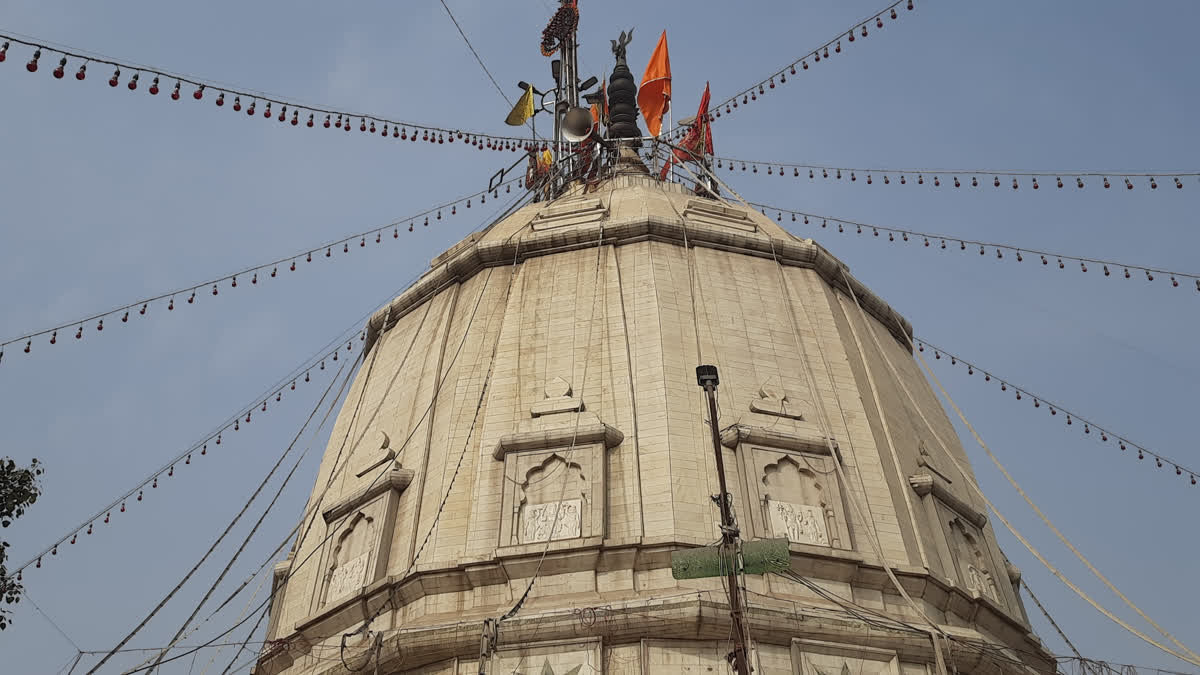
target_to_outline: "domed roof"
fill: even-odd
[[[387,307],[377,312],[368,323],[367,349],[387,322],[387,327],[448,282],[462,280],[487,267],[508,264],[536,256],[594,246],[600,239],[615,245],[648,239],[733,251],[775,259],[787,265],[813,268],[831,285],[844,288],[848,280],[865,308],[903,341],[899,326],[911,336],[911,325],[878,296],[851,276],[848,267],[812,239],[799,238],[765,215],[738,202],[697,196],[682,185],[661,181],[647,175],[633,173],[613,176],[593,186],[574,185],[555,200],[531,203],[453,245],[431,261],[431,269]]]

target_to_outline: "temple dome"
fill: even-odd
[[[968,460],[957,442],[944,457],[917,419],[918,408],[949,439],[954,430],[908,349],[909,324],[818,243],[791,235],[769,217],[736,203],[698,197],[681,187],[642,175],[619,175],[548,201],[529,204],[435,257],[428,272],[369,321],[364,362],[337,418],[309,505],[317,526],[275,571],[282,589],[272,605],[268,649],[257,673],[325,673],[378,662],[382,672],[477,673],[482,623],[503,616],[487,672],[568,672],[584,663],[601,672],[683,672],[681,662],[727,673],[729,617],[721,578],[675,579],[670,555],[719,540],[716,465],[695,366],[714,363],[721,373],[719,422],[726,476],[743,540],[788,538],[792,575],[747,575],[754,659],[759,673],[826,672],[931,673],[934,656],[928,634],[899,627],[924,621],[892,588],[884,567],[890,568],[921,611],[958,640],[945,643],[959,669],[1019,670],[1054,671],[1054,661],[1033,635],[1014,585],[1020,574],[1001,553],[983,508],[953,467]],[[891,618],[882,627],[866,625],[831,596]]]

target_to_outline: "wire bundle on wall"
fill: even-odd
[[[932,350],[936,361],[948,360],[952,367],[964,365],[968,375],[973,375],[977,372],[983,376],[985,382],[997,381],[1001,391],[1013,390],[1016,400],[1030,399],[1035,408],[1041,408],[1044,404],[1050,415],[1057,417],[1061,412],[1066,425],[1078,427],[1084,435],[1098,436],[1102,442],[1115,441],[1121,451],[1136,450],[1139,461],[1148,457],[1153,458],[1158,468],[1171,467],[1177,476],[1187,475],[1192,485],[1196,485],[1200,471],[1186,467],[1182,464],[1078,415],[1061,406],[1033,393],[1026,388],[1017,386],[1010,381],[995,376],[989,371],[980,368],[972,362],[967,361],[920,338],[912,339],[921,352]]]
[[[377,134],[384,138],[439,145],[458,141],[481,150],[531,150],[539,146],[529,139],[434,126],[391,119],[380,115],[353,112],[293,102],[258,92],[222,86],[214,82],[172,73],[166,70],[132,65],[104,57],[86,55],[80,50],[53,46],[37,39],[0,32],[0,64],[8,59],[10,46],[17,44],[32,49],[24,68],[32,74],[41,70],[43,61],[57,63],[51,74],[62,80],[69,75],[80,81],[87,79],[89,65],[113,69],[107,80],[110,87],[116,88],[122,85],[132,93],[143,88],[151,97],[162,93],[174,101],[186,98],[201,102],[207,97],[218,107],[278,121],[289,125],[350,131],[357,126],[359,132]]]
[[[1024,179],[1033,190],[1039,190],[1043,184],[1060,190],[1072,187],[1083,190],[1089,181],[1100,180],[1103,188],[1124,187],[1128,192],[1135,188],[1135,181],[1145,180],[1148,187],[1154,191],[1161,185],[1184,189],[1184,179],[1200,179],[1200,171],[1171,172],[1167,171],[1108,172],[1094,171],[1059,171],[1021,172],[978,169],[961,169],[957,170],[929,169],[854,168],[819,165],[766,162],[725,157],[714,157],[717,169],[737,170],[756,175],[831,180],[846,180],[851,183],[892,185],[929,185],[933,187],[975,188],[991,186],[995,188],[1010,186],[1012,190],[1019,190]]]
[[[398,239],[401,228],[406,226],[408,232],[413,232],[418,221],[425,227],[459,213],[460,208],[470,209],[473,203],[486,204],[489,196],[498,200],[501,189],[510,194],[513,185],[525,179],[521,176],[499,184],[493,189],[481,191],[431,208],[413,215],[367,231],[361,232],[233,273],[142,299],[102,312],[0,342],[0,365],[4,363],[5,352],[18,348],[26,355],[34,351],[34,340],[45,338],[48,344],[54,345],[71,335],[79,341],[90,331],[84,328],[94,324],[95,331],[104,331],[106,318],[110,324],[123,323],[148,315],[151,309],[159,309],[163,304],[168,312],[193,304],[206,297],[218,296],[222,288],[238,289],[240,281],[243,288],[271,280],[298,270],[298,262],[311,263],[316,259],[333,257],[335,250],[348,255],[354,248],[365,248],[369,239],[377,244],[387,239]]]
[[[784,222],[786,213],[791,222],[802,222],[806,225],[817,223],[823,229],[834,229],[841,234],[850,231],[860,235],[868,231],[876,238],[886,233],[888,241],[921,242],[925,248],[937,248],[941,250],[977,251],[980,256],[988,256],[990,251],[997,259],[1004,259],[1007,252],[1015,262],[1023,262],[1028,254],[1044,266],[1048,266],[1053,262],[1060,269],[1065,270],[1069,262],[1083,273],[1097,267],[1104,277],[1118,274],[1129,280],[1136,273],[1152,283],[1157,277],[1170,281],[1173,288],[1189,281],[1200,292],[1200,273],[1188,273],[1115,261],[1049,252],[1033,248],[959,238],[944,235],[863,223],[839,218],[835,218],[757,203],[751,203],[765,215],[773,212],[777,222]]]

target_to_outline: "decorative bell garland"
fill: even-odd
[[[1169,465],[1177,476],[1187,475],[1192,486],[1197,485],[1197,477],[1200,473],[1111,431],[1066,409],[1061,406],[1033,393],[1027,389],[1015,385],[1010,381],[995,376],[989,371],[983,369],[920,338],[915,337],[913,341],[921,352],[932,351],[936,361],[948,360],[952,367],[965,366],[968,375],[981,374],[986,382],[997,381],[1001,391],[1013,390],[1016,400],[1031,399],[1034,408],[1041,408],[1044,404],[1050,415],[1057,417],[1061,412],[1067,426],[1076,426],[1086,435],[1099,437],[1102,442],[1115,441],[1121,451],[1136,450],[1139,461],[1149,457],[1153,458],[1158,469]]]
[[[1065,270],[1067,261],[1079,267],[1081,273],[1086,273],[1093,268],[1099,268],[1105,278],[1119,272],[1127,279],[1131,279],[1134,271],[1149,281],[1155,281],[1155,275],[1170,281],[1172,287],[1179,287],[1182,282],[1190,282],[1200,293],[1200,273],[1186,273],[1107,260],[1062,254],[1035,249],[959,238],[938,234],[874,225],[787,209],[750,202],[769,218],[772,212],[777,222],[784,223],[785,215],[793,222],[801,222],[805,225],[816,225],[823,229],[836,229],[840,234],[852,229],[857,235],[868,231],[876,238],[886,233],[888,241],[915,242],[919,241],[927,248],[932,248],[936,241],[938,249],[956,248],[960,251],[977,248],[980,256],[988,255],[990,249],[997,259],[1003,259],[1007,251],[1016,262],[1023,262],[1026,255],[1036,256],[1043,266],[1049,266],[1053,259],[1059,269]]]
[[[1133,172],[1128,173],[1087,171],[1035,172],[1013,172],[986,170],[897,169],[835,167],[831,166],[756,161],[725,157],[713,157],[715,168],[757,175],[815,179],[847,180],[853,183],[874,184],[929,185],[935,188],[945,186],[976,188],[989,185],[995,188],[1011,186],[1012,190],[1019,190],[1023,179],[1032,190],[1038,190],[1045,184],[1061,190],[1070,187],[1084,189],[1088,182],[1098,181],[1106,190],[1121,184],[1129,191],[1135,188],[1134,180],[1145,180],[1150,190],[1157,190],[1160,184],[1173,186],[1177,189],[1184,189],[1184,179],[1200,179],[1200,171],[1169,172],[1165,171]]]
[[[103,508],[96,512],[53,544],[14,569],[18,577],[27,568],[41,569],[44,557],[58,555],[58,546],[75,544],[80,533],[91,535],[97,523],[109,524],[114,514],[125,513],[128,507],[144,501],[146,491],[159,489],[159,480],[174,477],[176,468],[190,465],[193,459],[207,456],[210,445],[221,446],[224,433],[239,431],[243,423],[250,424],[255,409],[265,413],[268,409],[268,401],[273,397],[275,402],[281,402],[285,391],[294,391],[301,380],[299,373],[304,372],[302,382],[310,382],[312,370],[325,371],[325,359],[339,360],[338,354],[344,349],[348,352],[352,351],[356,341],[360,344],[365,340],[365,332],[359,330],[357,340],[352,337],[343,344],[338,340],[335,347],[307,360],[268,392],[254,399],[253,403],[243,408],[217,430],[175,457],[153,474]]]
[[[248,102],[244,109],[248,116],[254,116],[261,105],[262,117],[295,126],[316,127],[344,129],[349,132],[357,119],[359,132],[379,133],[381,137],[439,144],[462,142],[482,150],[503,151],[533,150],[535,144],[528,139],[511,136],[489,134],[389,119],[378,115],[358,114],[321,107],[297,104],[244,90],[240,90],[154,68],[140,67],[57,47],[9,34],[0,33],[0,63],[6,62],[11,44],[18,44],[34,49],[30,59],[26,64],[26,71],[37,73],[43,52],[60,55],[57,66],[52,73],[56,79],[63,79],[71,59],[81,64],[75,74],[75,80],[85,80],[89,64],[112,67],[113,71],[107,82],[112,89],[120,86],[123,71],[132,74],[125,82],[127,90],[138,91],[142,74],[154,79],[146,90],[149,95],[157,97],[163,84],[173,82],[170,97],[174,102],[184,98],[183,85],[187,85],[192,100],[202,101],[209,89],[218,94],[212,99],[217,107],[225,107],[227,96],[234,98],[230,108],[235,112],[243,111],[243,101]],[[330,124],[335,117],[338,124]]]
[[[407,224],[407,232],[414,232],[414,223],[423,218],[424,226],[429,226],[429,215],[436,215],[436,220],[441,220],[447,207],[449,215],[458,215],[457,206],[461,205],[470,210],[473,199],[484,205],[489,197],[498,198],[501,190],[511,194],[512,186],[525,179],[521,177],[500,183],[490,190],[486,190],[439,205],[380,227],[350,235],[336,241],[308,249],[304,252],[281,258],[227,275],[132,302],[112,310],[92,315],[8,340],[0,343],[0,365],[4,364],[5,352],[19,347],[26,355],[34,351],[34,340],[45,337],[50,345],[58,344],[57,333],[75,328],[74,334],[75,340],[82,340],[85,334],[84,326],[95,322],[96,331],[103,331],[105,318],[127,324],[132,317],[145,316],[154,304],[160,306],[165,302],[165,309],[169,312],[176,310],[177,299],[190,305],[197,301],[197,292],[211,289],[210,296],[219,296],[221,287],[237,288],[239,276],[243,281],[249,276],[251,287],[264,280],[277,278],[283,265],[290,272],[296,271],[298,258],[312,263],[314,251],[325,249],[325,257],[332,257],[332,250],[340,247],[343,253],[350,253],[352,242],[364,249],[369,238],[379,245],[389,234],[392,239],[398,239],[401,227]]]
[[[764,79],[724,100],[713,105],[711,119],[721,118],[722,114],[728,115],[737,110],[740,104],[744,107],[764,96],[780,85],[786,84],[789,76],[796,76],[799,71],[809,71],[811,61],[814,65],[841,53],[843,49],[858,40],[867,38],[873,30],[878,30],[884,28],[884,16],[895,21],[899,16],[897,8],[902,7],[913,11],[914,5],[913,0],[897,0],[871,16],[854,24],[847,30],[843,31],[832,39]],[[679,135],[677,129],[674,134]]]

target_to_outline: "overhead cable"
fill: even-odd
[[[919,352],[924,352],[928,348],[934,352],[935,360],[942,360],[945,355],[952,367],[960,364],[966,367],[968,375],[974,375],[977,371],[982,374],[985,382],[995,379],[999,384],[1001,391],[1013,390],[1018,401],[1026,397],[1030,398],[1035,408],[1040,408],[1044,403],[1050,416],[1057,416],[1059,412],[1063,413],[1065,424],[1072,427],[1076,421],[1083,434],[1091,436],[1098,436],[1102,442],[1108,442],[1111,438],[1123,452],[1131,448],[1137,451],[1140,460],[1148,456],[1154,459],[1158,469],[1167,466],[1173,468],[1177,476],[1189,475],[1191,485],[1196,485],[1200,470],[1190,468],[1160,453],[1135,442],[1069,410],[1056,403],[996,375],[992,371],[984,369],[972,362],[967,361],[921,338],[912,338]]]
[[[846,40],[847,46],[859,39],[865,39],[871,31],[884,28],[884,16],[896,21],[899,16],[897,8],[904,7],[908,10],[914,10],[914,0],[896,0],[877,12],[855,23],[847,30],[842,31],[834,37],[763,79],[714,105],[711,117],[720,118],[724,108],[724,114],[728,115],[739,108],[739,98],[741,105],[745,106],[774,90],[777,83],[781,85],[786,84],[789,75],[793,76],[797,75],[797,66],[802,71],[808,71],[810,60],[814,65],[831,58],[831,47],[834,55],[840,54],[843,48],[842,39]],[[682,130],[675,130],[674,135],[681,135]],[[856,38],[856,31],[860,37]]]
[[[175,595],[206,561],[244,515],[294,447],[296,442],[315,416],[338,379],[333,378],[298,432],[241,508],[209,548],[183,577],[146,616],[142,621],[96,664],[88,671],[87,675],[94,673],[133,638]]]
[[[1179,271],[1106,259],[1059,253],[1032,247],[1020,247],[1009,244],[983,241],[910,229],[891,227],[826,216],[754,202],[748,202],[769,218],[773,214],[777,222],[783,223],[787,214],[791,221],[811,225],[818,223],[820,228],[844,233],[850,230],[857,234],[868,232],[876,237],[886,233],[889,242],[914,243],[919,239],[925,248],[932,248],[935,240],[940,250],[955,248],[960,251],[976,250],[981,257],[992,253],[998,259],[1003,259],[1007,251],[1016,262],[1023,262],[1026,255],[1039,259],[1043,266],[1049,266],[1052,260],[1060,270],[1065,270],[1067,261],[1078,266],[1081,273],[1088,273],[1090,265],[1099,268],[1104,277],[1119,273],[1130,280],[1135,272],[1153,282],[1156,274],[1171,283],[1172,287],[1180,287],[1181,281],[1191,281],[1200,292],[1200,273]]]
[[[256,116],[258,104],[263,104],[262,117],[296,126],[334,128],[349,131],[356,125],[361,132],[379,133],[382,137],[417,142],[419,131],[422,142],[435,144],[454,143],[456,139],[480,149],[501,150],[531,149],[534,145],[529,139],[450,128],[395,119],[377,114],[357,112],[325,105],[303,103],[294,98],[272,95],[246,88],[225,86],[214,80],[180,74],[156,67],[139,65],[89,53],[77,48],[53,44],[44,40],[7,31],[0,31],[0,62],[6,61],[11,44],[22,45],[32,51],[25,67],[28,72],[37,73],[45,50],[48,59],[58,58],[57,66],[52,72],[55,78],[64,79],[68,69],[74,70],[74,80],[86,80],[88,64],[110,67],[114,69],[107,82],[113,89],[122,84],[122,72],[133,73],[124,83],[129,91],[137,91],[142,75],[152,80],[145,90],[153,96],[174,83],[169,98],[174,101],[187,97],[199,102],[211,91],[216,93],[214,100],[216,107],[225,107],[227,95],[234,97],[230,107],[235,113],[243,110],[243,98],[247,101],[245,112],[250,116]],[[182,92],[185,83],[191,91]]]
[[[177,298],[182,309],[185,297],[188,305],[194,304],[207,295],[218,296],[222,287],[238,288],[240,276],[245,289],[247,276],[251,287],[258,285],[260,273],[264,283],[279,276],[282,265],[291,273],[298,270],[297,260],[312,264],[315,253],[319,259],[324,248],[324,258],[331,258],[338,247],[344,255],[356,248],[365,248],[369,238],[379,245],[389,233],[392,239],[398,239],[400,228],[407,224],[408,231],[413,233],[415,223],[422,219],[424,228],[429,226],[431,216],[436,221],[443,220],[443,212],[448,209],[447,217],[457,215],[457,207],[471,208],[473,199],[485,205],[490,194],[496,200],[502,187],[506,193],[511,192],[512,185],[525,179],[521,177],[500,183],[492,188],[458,198],[378,227],[314,246],[224,275],[143,298],[109,309],[12,338],[0,343],[0,364],[3,363],[5,349],[23,344],[24,354],[32,353],[34,338],[48,337],[49,344],[54,345],[58,340],[57,333],[64,332],[64,340],[73,327],[76,339],[82,340],[86,327],[94,322],[96,331],[104,331],[104,321],[127,323],[133,318],[146,316],[152,305],[156,309],[165,302],[167,311],[175,311]]]
[[[475,314],[473,310],[464,330],[462,339],[444,370],[443,376],[437,380],[429,403],[420,417],[413,426],[408,436],[397,452],[398,455],[413,438],[431,412],[443,385],[449,378],[454,364],[461,353],[472,327]],[[257,606],[254,611],[261,609],[273,600],[280,589],[285,588],[288,581],[329,541],[340,531],[338,526],[329,529],[324,538],[305,556],[290,567],[286,577],[280,581],[272,593]],[[249,621],[251,614],[240,620],[206,642],[193,647],[181,653],[163,659],[162,664],[183,658],[218,641]],[[391,470],[389,465],[385,465],[364,489],[369,490]],[[499,217],[492,220],[493,223],[506,216],[523,200],[530,196],[524,193],[512,205],[501,213]],[[286,646],[286,641],[280,641],[281,647]]]
[[[914,350],[918,359],[925,367],[931,379],[990,458],[1044,522],[1073,553],[1091,569],[1096,576],[1161,633],[1181,648],[1182,652],[1168,647],[1135,628],[1100,604],[1069,579],[1024,537],[985,495],[973,477],[950,449],[930,421],[905,384],[874,331],[866,331],[887,367],[889,372],[940,448],[970,488],[997,517],[1014,536],[1055,576],[1094,608],[1135,636],[1169,654],[1194,665],[1200,666],[1200,657],[1194,654],[1147,616],[1121,593],[1083,557],[1032,502],[974,430],[922,356],[919,351]],[[849,293],[863,320],[869,320],[851,285]],[[910,341],[910,347],[916,346]]]
[[[935,188],[943,186],[942,176],[947,176],[946,186],[979,188],[990,185],[995,188],[1009,186],[1016,191],[1021,187],[1020,179],[1026,179],[1032,190],[1039,190],[1043,183],[1061,189],[1068,187],[1085,188],[1088,180],[1100,180],[1105,190],[1119,184],[1129,191],[1135,188],[1134,179],[1146,179],[1149,188],[1156,191],[1160,181],[1181,190],[1184,186],[1183,179],[1200,179],[1200,171],[1191,170],[1179,171],[1138,170],[1128,171],[1069,170],[1061,171],[1024,171],[981,169],[921,169],[857,168],[826,165],[761,161],[717,156],[712,158],[717,169],[740,170],[750,175],[771,176],[829,180],[872,185],[877,182],[884,185],[899,184],[929,185]]]

